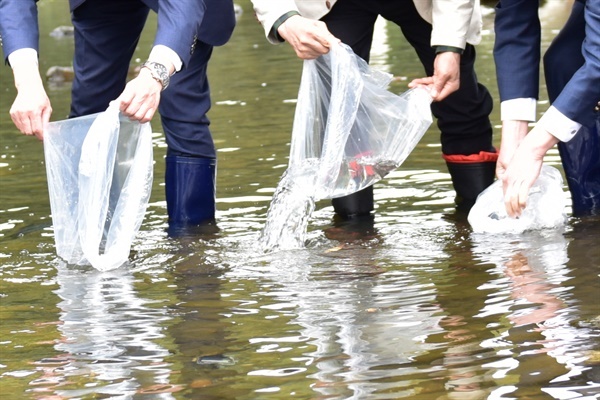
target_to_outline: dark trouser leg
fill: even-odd
[[[474,67],[476,55],[474,46],[467,45],[461,57],[460,72],[460,88],[442,101],[432,103],[432,111],[436,118],[441,134],[442,153],[448,167],[456,194],[456,203],[460,210],[468,211],[478,195],[482,191],[494,181],[495,161],[497,157],[492,143],[492,128],[489,117],[493,107],[493,101],[487,89],[478,82]],[[405,37],[414,48],[428,76],[433,76],[435,53],[430,44],[432,26],[419,16],[412,1],[402,2],[402,6],[380,2],[382,9],[382,16],[400,26]]]
[[[584,127],[569,142],[557,144],[559,151],[568,186],[571,193],[573,210],[573,215],[600,214],[600,133],[599,124],[597,121],[596,126]],[[584,59],[581,53],[581,46],[585,36],[584,4],[575,1],[570,17],[561,31],[554,40],[544,56],[544,64],[545,76],[550,102],[554,102],[573,75],[584,64]]]
[[[192,58],[186,67],[172,77],[170,86],[163,92],[159,109],[164,132],[168,146],[166,162],[165,187],[169,222],[169,233],[174,236],[191,231],[187,228],[214,224],[216,204],[215,200],[216,188],[216,151],[209,127],[207,113],[210,108],[210,93],[207,75],[207,65],[212,53],[212,46],[199,42]]]
[[[72,12],[72,21],[74,28],[75,53],[73,62],[75,75],[72,90],[72,99],[70,117],[75,117],[104,111],[112,100],[116,99],[122,92],[125,86],[130,62],[150,9],[141,2],[126,2],[114,0],[88,0]]]

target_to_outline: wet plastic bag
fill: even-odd
[[[525,231],[559,227],[564,225],[566,221],[565,209],[567,202],[566,194],[563,190],[563,181],[560,172],[554,167],[543,165],[539,176],[530,190],[526,207],[518,219],[509,217],[506,211],[501,181],[497,180],[479,195],[468,216],[468,221],[475,233],[520,233]]]
[[[332,47],[329,53],[314,60],[305,60],[294,119],[289,164],[279,183],[268,211],[266,223],[259,240],[264,252],[302,247],[309,218],[317,200],[348,195],[374,184],[403,163],[422,137],[432,122],[430,106],[432,100],[427,90],[419,88],[397,95],[387,90],[393,75],[373,69],[347,46],[343,44]]]
[[[313,195],[315,200],[345,196],[372,185],[403,163],[422,137],[432,122],[430,107],[431,97],[425,89],[417,88],[398,95],[386,90],[393,76],[372,68],[345,44],[333,47],[329,53],[314,60],[306,60],[304,64],[294,121],[288,174],[298,177],[314,176]]]
[[[141,124],[120,116],[118,108],[110,106],[105,112],[82,117],[49,123],[44,134],[44,148],[51,208],[57,254],[69,263],[82,265],[89,264],[99,270],[111,270],[127,262],[132,242],[141,225],[149,200],[153,178],[153,161],[151,128],[149,123]]]

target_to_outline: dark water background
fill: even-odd
[[[17,133],[7,113],[15,94],[9,67],[0,67],[0,397],[8,399],[346,399],[594,399],[600,392],[599,220],[570,218],[564,229],[507,236],[476,235],[454,215],[452,186],[440,154],[438,131],[433,126],[402,167],[375,186],[376,214],[372,226],[337,227],[329,202],[319,202],[310,221],[306,249],[261,255],[256,245],[273,191],[287,165],[294,106],[302,65],[287,45],[268,45],[247,0],[237,2],[244,10],[230,44],[215,51],[210,70],[214,106],[210,113],[218,154],[218,233],[185,240],[168,239],[163,188],[165,144],[158,119],[154,119],[155,181],[147,216],[134,244],[130,264],[109,272],[65,265],[55,256],[42,143]],[[378,25],[371,63],[399,77],[390,89],[396,92],[406,91],[406,82],[423,74],[414,54],[395,27],[382,23]],[[48,35],[55,27],[69,24],[67,0],[44,0],[39,3],[41,23],[41,70],[71,64],[72,40]],[[488,6],[483,41],[478,47],[477,72],[497,100],[492,53],[492,11]],[[552,0],[542,6],[545,47],[568,16],[569,1]],[[47,82],[56,121],[68,114],[70,86]],[[156,19],[152,15],[136,55],[141,62],[150,49]],[[545,163],[559,167],[558,153],[552,150]],[[492,117],[499,144],[498,102]],[[546,108],[546,92],[541,90],[540,111]]]

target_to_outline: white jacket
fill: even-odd
[[[451,46],[464,49],[467,43],[475,45],[479,43],[481,39],[482,20],[480,6],[480,0],[413,0],[417,10],[422,18],[433,25],[431,40],[431,46]],[[264,29],[268,40],[272,43],[280,43],[272,33],[272,27],[279,17],[290,11],[297,11],[304,17],[318,20],[328,13],[337,0],[252,0],[256,15]]]

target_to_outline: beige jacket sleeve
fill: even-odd
[[[279,18],[288,12],[293,11],[297,11],[302,16],[309,19],[318,20],[328,13],[333,5],[335,4],[336,0],[331,0],[327,1],[323,0],[251,0],[253,4],[254,10],[257,18],[264,28],[267,39],[272,43],[276,44],[281,42],[275,36],[272,31],[272,27]]]
[[[272,31],[272,28],[276,21],[283,15],[291,11],[299,11],[294,0],[252,0],[255,13],[258,20],[264,28],[267,39],[272,43],[276,44],[281,42],[275,37]]]
[[[479,0],[415,0],[415,5],[421,17],[431,23],[433,27],[431,42],[431,46],[451,46],[464,49],[467,43],[474,45],[478,44],[481,40],[482,18]]]
[[[464,49],[467,42],[474,45],[479,43],[481,39],[482,20],[480,6],[480,0],[413,0],[416,7],[421,17],[433,25],[431,45],[436,46],[440,45],[458,47]],[[290,11],[297,11],[304,17],[317,20],[327,14],[336,1],[308,0],[252,0],[257,18],[264,28],[266,36],[271,43],[279,43],[272,31],[272,27],[281,16]]]

